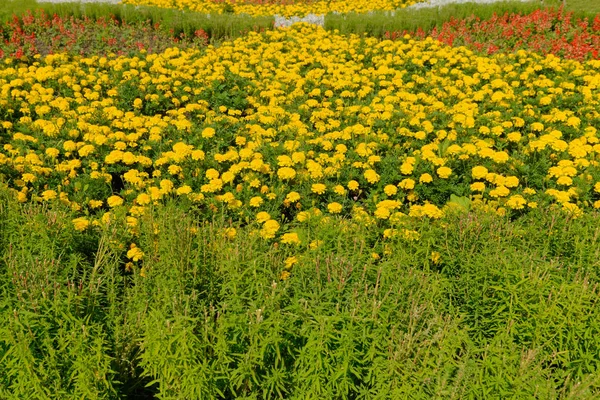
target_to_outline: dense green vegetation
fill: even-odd
[[[279,274],[292,251],[249,236],[243,227],[232,240],[218,234],[227,221],[198,221],[190,208],[176,202],[147,216],[141,223],[141,244],[147,251],[146,271],[126,271],[120,250],[112,244],[119,231],[85,235],[71,229],[69,210],[16,204],[3,193],[1,202],[0,277],[0,398],[122,398],[141,394],[169,398],[490,398],[593,398],[599,387],[600,323],[598,317],[598,284],[600,280],[600,230],[595,213],[575,220],[543,209],[515,221],[491,215],[461,214],[432,223],[424,222],[412,227],[420,233],[420,240],[391,242],[393,257],[374,258],[372,253],[382,245],[367,231],[344,231],[337,220],[328,225],[310,226],[304,234],[323,243],[318,249],[293,250],[298,260],[286,281]]]

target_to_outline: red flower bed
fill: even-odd
[[[439,27],[427,32],[420,29],[415,32],[388,32],[384,35],[389,39],[395,39],[408,34],[417,38],[424,38],[429,36],[451,46],[459,46],[463,45],[477,51],[492,54],[498,52],[513,52],[520,49],[530,50],[543,54],[553,54],[560,57],[582,60],[599,58],[600,44],[600,15],[596,16],[592,22],[587,19],[575,19],[572,12],[567,12],[561,9],[541,9],[527,15],[514,14],[494,15],[486,21],[474,16],[461,20],[453,18]]]
[[[147,23],[130,25],[113,17],[94,20],[87,18],[62,18],[56,15],[51,16],[43,11],[39,11],[34,14],[30,12],[22,17],[14,16],[12,20],[4,24],[0,24],[0,58],[7,57],[21,58],[25,56],[42,55],[63,52],[67,52],[82,55],[104,55],[112,53],[120,55],[130,54],[143,49],[149,52],[159,52],[169,47],[177,45],[181,47],[198,46],[205,46],[208,42],[208,35],[202,30],[197,30],[193,37],[189,38],[183,33],[176,35],[172,32],[166,32],[160,29],[160,25]]]

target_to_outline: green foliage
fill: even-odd
[[[17,204],[2,190],[0,246],[0,398],[117,398],[142,396],[165,399],[238,398],[542,398],[595,398],[600,390],[598,290],[600,279],[600,231],[594,214],[572,219],[558,211],[540,210],[513,221],[497,216],[462,212],[440,221],[408,221],[406,227],[420,233],[420,240],[393,239],[382,244],[368,228],[344,227],[342,220],[296,227],[304,245],[275,245],[252,234],[253,226],[237,227],[237,237],[229,240],[223,233],[228,221],[200,222],[183,203],[172,203],[142,216],[137,244],[145,253],[142,261],[126,265],[127,237],[121,227],[80,233],[70,227],[70,210]]]

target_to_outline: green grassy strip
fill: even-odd
[[[420,239],[383,243],[367,229],[343,229],[339,221],[298,226],[304,245],[274,245],[249,234],[252,227],[238,228],[237,238],[228,240],[221,230],[230,225],[225,221],[200,222],[188,204],[174,203],[153,211],[141,219],[139,237],[131,238],[120,224],[103,233],[73,231],[67,209],[15,203],[2,193],[0,200],[0,398],[117,399],[139,396],[167,398],[392,398],[527,398],[596,398],[600,393],[600,313],[598,305],[600,277],[600,231],[595,214],[573,220],[557,211],[539,210],[514,221],[497,216],[473,214],[453,216],[439,222],[413,222],[405,227],[419,231]],[[146,253],[127,273],[127,244],[133,240]],[[286,280],[280,280],[289,256],[298,258]],[[306,245],[315,239],[323,243],[314,250]]]

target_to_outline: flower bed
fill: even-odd
[[[0,49],[0,59],[7,57],[19,58],[58,53],[67,51],[73,53],[83,55],[107,55],[111,53],[118,55],[129,55],[144,50],[152,53],[161,52],[172,46],[187,48],[193,46],[206,46],[208,42],[208,35],[201,29],[196,31],[194,37],[186,37],[184,33],[175,37],[174,32],[168,33],[161,30],[159,24],[139,23],[132,25],[112,17],[93,20],[86,17],[82,18],[62,18],[56,15],[50,15],[41,10],[34,13],[30,12],[21,17],[15,16],[8,22],[4,26],[0,25],[0,40],[4,41]]]
[[[475,17],[464,19],[452,19],[439,28],[435,28],[428,32],[420,29],[415,32],[386,32],[386,38],[396,39],[410,33],[416,38],[422,39],[428,36],[452,46],[466,46],[480,53],[491,54],[499,52],[514,52],[521,49],[529,50],[542,54],[553,54],[560,57],[582,60],[599,58],[600,44],[600,15],[595,17],[591,22],[586,19],[575,19],[572,12],[565,12],[562,8],[557,10],[551,9],[541,9],[527,15],[522,15],[514,13],[506,13],[502,15],[494,15],[491,19],[485,20]]]
[[[258,15],[304,16],[308,14],[326,14],[332,12],[338,12],[342,13],[353,12],[364,13],[376,10],[392,10],[409,6],[418,2],[414,0],[358,0],[354,1],[340,0],[246,0],[239,1],[231,0],[204,0],[200,1],[190,0],[125,0],[123,3],[139,5],[149,5],[170,8],[176,8],[210,14],[221,13],[228,13]]]
[[[397,234],[405,216],[438,218],[453,209],[475,207],[516,216],[541,204],[554,204],[575,215],[600,205],[599,141],[597,132],[600,62],[582,63],[521,51],[508,55],[481,57],[464,48],[448,48],[432,40],[388,41],[343,36],[312,27],[298,26],[289,30],[254,34],[206,51],[170,49],[159,55],[84,58],[52,55],[28,66],[6,59],[0,71],[0,136],[5,144],[0,151],[0,171],[21,201],[61,202],[80,212],[77,229],[110,222],[115,210],[125,209],[131,226],[147,207],[173,197],[187,198],[207,219],[218,213],[243,223],[256,223],[257,233],[267,239],[278,237],[293,225],[319,215],[341,215],[378,228],[387,237]]]

